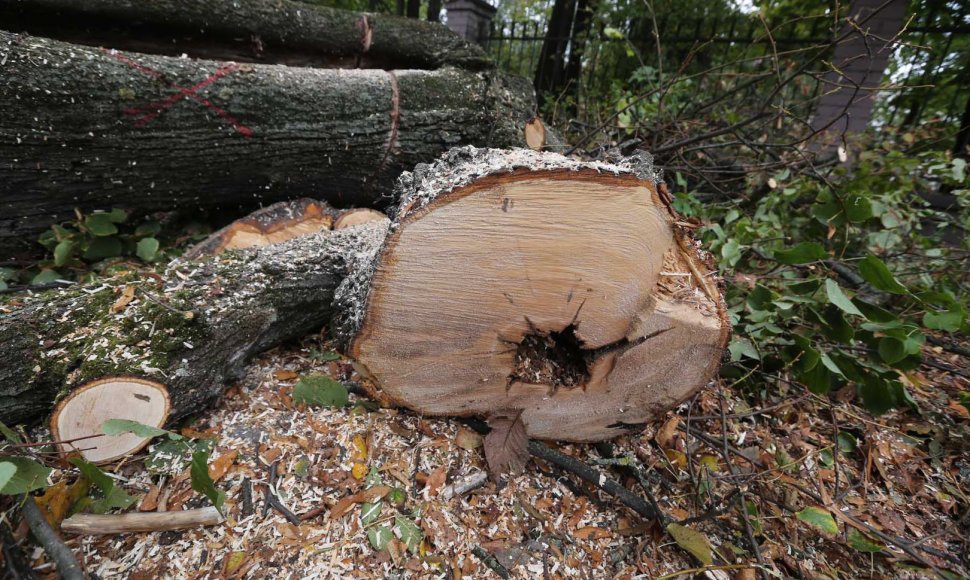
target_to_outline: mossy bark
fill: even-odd
[[[299,338],[326,325],[333,316],[333,297],[341,285],[352,284],[361,270],[369,269],[386,235],[387,221],[373,222],[353,228],[301,237],[286,243],[247,251],[229,252],[201,262],[175,262],[162,273],[162,281],[136,274],[123,275],[94,284],[17,298],[0,305],[0,348],[5,354],[0,370],[0,422],[15,424],[36,419],[49,410],[57,397],[86,382],[109,375],[136,375],[166,384],[172,401],[172,421],[200,409],[222,394],[228,382],[241,376],[249,357],[288,339]],[[120,299],[129,287],[130,303]]]
[[[138,211],[220,211],[221,218],[232,218],[269,202],[308,196],[342,206],[383,205],[398,173],[460,144],[503,147],[523,145],[523,128],[534,107],[531,86],[493,71],[476,72],[458,68],[394,71],[297,68],[279,65],[252,65],[109,51],[0,31],[0,230],[0,259],[38,247],[34,242],[39,232],[81,210],[120,208]]]

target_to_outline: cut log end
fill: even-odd
[[[712,272],[691,239],[675,225],[676,215],[658,195],[654,182],[628,173],[612,175],[554,156],[534,154],[544,162],[543,169],[502,170],[464,183],[417,209],[402,212],[374,273],[363,324],[350,352],[383,395],[398,403],[431,415],[484,415],[497,410],[521,410],[530,437],[591,442],[616,436],[686,399],[709,381],[719,364],[728,335],[726,315]],[[442,170],[430,171],[440,183]],[[551,168],[559,158],[565,168]]]
[[[524,130],[524,139],[528,147],[533,150],[540,151],[546,146],[546,131],[542,120],[538,117],[534,117],[525,123]]]
[[[123,419],[154,427],[162,427],[168,418],[170,411],[169,395],[165,385],[138,377],[120,376],[102,378],[85,384],[74,390],[55,407],[50,423],[52,434],[62,454],[66,456],[79,454],[83,459],[95,463],[108,463],[136,452],[143,448],[150,439],[130,433],[109,436],[103,435],[102,425],[110,419]]]
[[[282,242],[304,235],[330,230],[334,222],[334,216],[338,213],[325,202],[304,198],[298,200],[279,202],[268,206],[230,224],[214,233],[204,240],[187,251],[183,258],[189,260],[216,255],[225,251],[260,247]]]
[[[358,208],[345,211],[336,219],[333,225],[333,230],[339,230],[371,222],[375,222],[382,221],[387,219],[387,215],[382,212],[368,208]]]

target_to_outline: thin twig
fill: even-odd
[[[44,550],[55,564],[60,577],[65,580],[85,580],[87,576],[77,561],[72,551],[52,528],[36,503],[33,497],[28,495],[20,496],[21,514],[28,525],[35,539],[40,543]]]

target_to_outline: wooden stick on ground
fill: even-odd
[[[98,535],[183,529],[221,524],[225,519],[215,507],[208,507],[181,511],[161,512],[139,512],[120,514],[99,515],[89,514],[77,514],[64,520],[60,528],[67,533],[83,535]]]

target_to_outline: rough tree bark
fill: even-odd
[[[132,273],[86,286],[22,297],[1,307],[0,347],[7,355],[0,372],[0,421],[17,423],[43,415],[57,397],[104,376],[129,375],[165,383],[171,402],[171,421],[197,411],[220,395],[228,381],[240,376],[249,357],[286,339],[297,338],[328,324],[339,347],[350,353],[375,396],[434,415],[483,415],[497,410],[520,411],[531,437],[583,441],[612,437],[678,403],[703,386],[717,367],[729,330],[718,286],[703,254],[680,225],[648,164],[582,163],[553,154],[461,148],[400,178],[392,219],[308,235],[275,245],[171,264],[160,280]]]
[[[0,31],[0,228],[0,259],[31,248],[38,233],[53,223],[72,217],[74,208],[196,211],[218,209],[231,213],[281,199],[310,196],[341,206],[380,204],[400,172],[460,144],[504,147],[524,144],[523,128],[535,109],[529,83],[493,72],[451,68],[398,71],[317,69],[198,60],[104,50]]]
[[[0,0],[0,27],[11,32],[23,32],[91,46],[106,46],[123,50],[175,56],[185,54],[197,58],[320,67],[437,69],[447,65],[474,70],[492,68],[491,63],[481,48],[440,25],[387,15],[359,13],[286,0],[242,0],[224,1],[202,0],[154,0],[147,2],[131,0]]]

